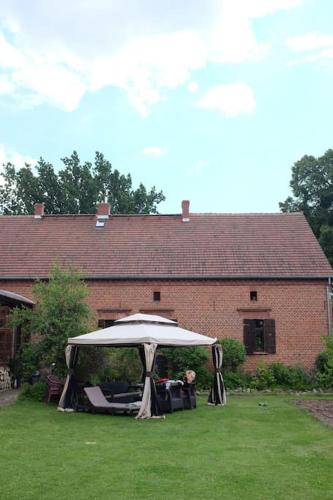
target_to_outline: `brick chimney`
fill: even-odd
[[[189,211],[190,201],[188,200],[183,200],[182,203],[182,222],[188,222],[190,221],[189,216]]]
[[[111,211],[111,206],[110,204],[106,202],[102,202],[102,203],[97,204],[96,209],[96,216],[99,220],[108,219],[109,219]]]
[[[44,215],[44,203],[35,203],[34,206],[34,218],[37,219],[41,219]]]

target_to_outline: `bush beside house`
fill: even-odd
[[[12,368],[15,377],[24,382],[30,382],[34,373],[40,370],[48,370],[50,366],[54,365],[54,373],[60,377],[64,376],[67,370],[64,353],[68,338],[85,333],[92,329],[94,316],[86,301],[88,294],[88,289],[75,269],[62,270],[57,266],[53,266],[47,282],[39,282],[35,285],[33,290],[37,305],[32,309],[24,308],[16,308],[12,310],[10,317],[10,326],[20,329],[23,342],[22,346]]]
[[[222,369],[226,388],[230,390],[239,389],[253,389],[258,390],[277,389],[303,391],[315,389],[323,389],[328,390],[333,389],[333,338],[325,336],[324,341],[326,350],[318,355],[316,361],[316,370],[313,372],[308,372],[301,366],[289,366],[279,362],[267,364],[263,363],[259,364],[254,374],[250,374],[243,371],[241,367],[245,360],[245,352],[243,344],[236,340],[227,338],[220,341],[223,349],[223,367]]]

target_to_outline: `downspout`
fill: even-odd
[[[14,360],[16,352],[16,333],[17,329],[15,326],[12,330],[11,354],[12,361],[13,360]]]
[[[331,336],[332,334],[332,307],[331,303],[332,293],[331,283],[331,279],[329,276],[328,280],[327,293],[327,298],[326,296],[327,302],[327,316],[328,332],[328,336]]]

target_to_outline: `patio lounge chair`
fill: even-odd
[[[91,405],[93,411],[102,411],[112,413],[122,412],[125,413],[133,413],[138,411],[140,407],[141,402],[124,403],[110,402],[106,399],[99,386],[95,387],[85,387],[84,391]]]
[[[135,389],[142,388],[142,384],[136,385],[131,385],[126,382],[116,381],[112,381],[114,382],[103,383],[99,385],[103,393],[109,402],[126,403],[131,403],[142,399],[142,391],[132,391]]]

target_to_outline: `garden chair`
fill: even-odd
[[[195,384],[193,383],[189,384],[191,383],[184,382],[184,384],[182,387],[182,394],[184,409],[191,409],[196,408],[196,391]]]
[[[62,393],[64,385],[64,382],[54,375],[48,375],[47,380],[48,391],[47,398],[47,402],[50,403],[52,398],[52,397],[56,396],[58,401]]]
[[[184,404],[181,390],[182,384],[179,382],[175,382],[169,381],[157,384],[156,383],[156,388],[159,406],[163,412],[171,413],[176,410],[184,410]]]

